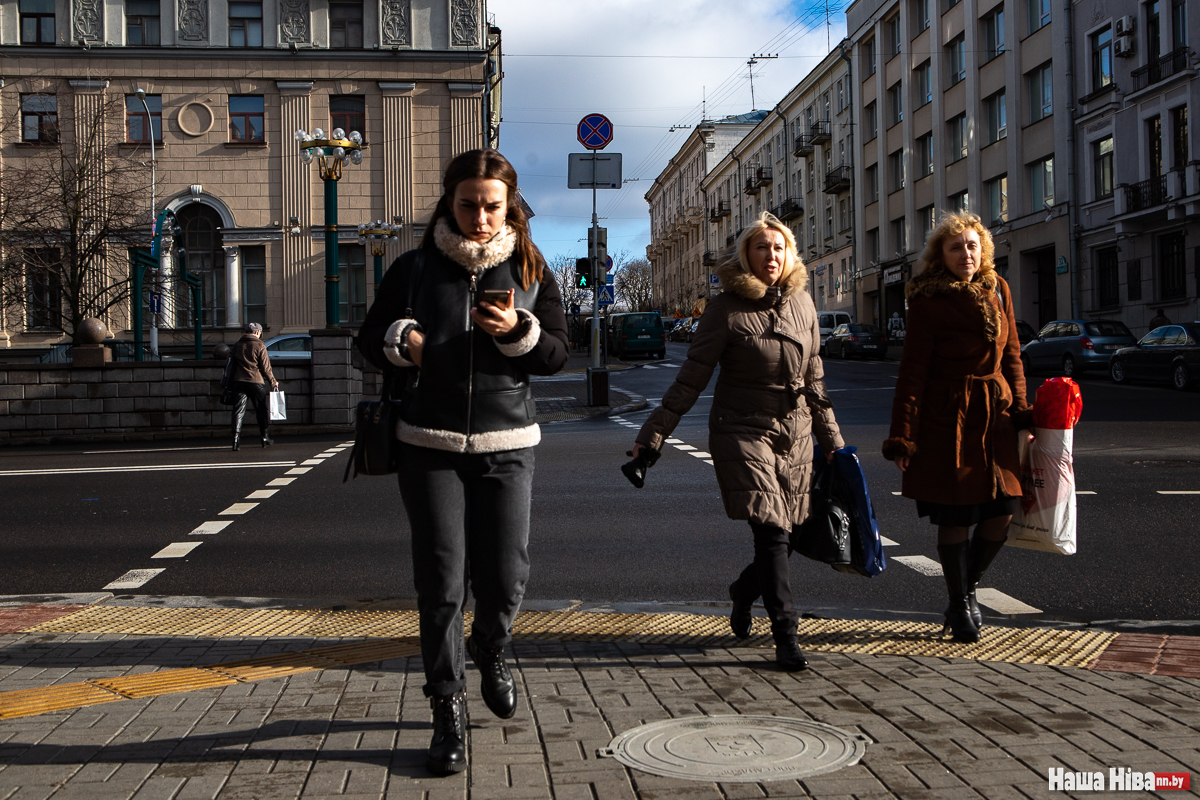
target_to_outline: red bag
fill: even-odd
[[[1081,417],[1082,409],[1081,393],[1078,384],[1070,378],[1060,377],[1046,380],[1037,391],[1033,408],[1034,427],[1063,430],[1072,429]]]

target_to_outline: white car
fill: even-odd
[[[818,312],[818,321],[820,340],[821,352],[824,353],[826,341],[836,327],[845,324],[850,324],[852,321],[850,315],[845,312]]]

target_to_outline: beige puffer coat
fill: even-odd
[[[824,388],[816,310],[805,288],[808,272],[799,262],[777,287],[768,287],[734,261],[717,269],[724,291],[710,302],[694,334],[687,358],[675,381],[639,432],[637,443],[659,449],[708,384],[716,365],[720,366],[711,413],[709,446],[727,515],[734,520],[747,520],[788,530],[808,518],[813,451],[812,432],[826,454],[844,445]]]

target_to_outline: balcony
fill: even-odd
[[[717,254],[712,251],[706,250],[703,255],[702,260],[702,265],[707,266],[715,266],[717,263]]]
[[[703,209],[697,205],[690,205],[690,204],[684,207],[684,216],[687,222],[692,224],[699,223],[703,216]]]
[[[1167,199],[1167,176],[1163,175],[1126,187],[1126,204],[1128,212],[1136,212],[1164,204]]]
[[[725,245],[728,247],[733,245],[736,240],[736,234],[732,233],[728,234],[725,240]]]
[[[813,143],[808,135],[801,135],[796,137],[794,145],[793,155],[797,157],[802,157],[812,155],[814,150]]]
[[[717,202],[709,211],[709,221],[714,222],[718,222],[722,217],[731,215],[731,201],[723,200]]]
[[[835,193],[849,190],[851,186],[851,168],[847,165],[839,165],[826,173],[824,184],[824,193]]]
[[[771,167],[763,167],[759,166],[755,171],[754,179],[758,187],[766,186],[771,184],[773,180],[773,173]]]
[[[815,145],[831,142],[831,123],[827,120],[820,120],[813,123],[810,127],[810,141]]]
[[[1139,91],[1181,72],[1188,68],[1188,57],[1191,51],[1185,47],[1176,50],[1157,60],[1137,69],[1132,72],[1132,77],[1134,84],[1134,92]]]
[[[754,176],[748,176],[743,190],[746,195],[757,195],[760,190],[758,183]]]
[[[803,215],[803,208],[797,200],[791,199],[786,199],[772,210],[773,214],[782,221],[786,221]]]

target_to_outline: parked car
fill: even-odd
[[[1022,347],[1022,358],[1026,372],[1041,370],[1056,370],[1069,377],[1089,368],[1108,368],[1113,353],[1137,341],[1125,325],[1118,320],[1056,320],[1043,327],[1035,339]]]
[[[135,345],[134,341],[118,339],[106,339],[100,343],[112,351],[112,361],[135,361]],[[50,351],[36,358],[37,363],[67,363],[73,360],[71,354],[74,344],[69,342],[52,347]],[[143,343],[143,347],[149,358],[149,343]]]
[[[832,358],[835,354],[843,359],[856,355],[864,357],[885,358],[887,350],[887,341],[882,332],[875,325],[866,323],[841,324],[834,329],[825,342],[825,357]]]
[[[630,355],[642,354],[665,358],[665,343],[663,322],[659,314],[651,312],[613,314],[609,318],[609,352],[620,358]]]
[[[838,326],[852,323],[850,315],[845,312],[818,312],[818,323],[820,339],[821,353],[825,352],[825,346],[828,338]]]
[[[1018,335],[1019,344],[1023,346],[1029,342],[1037,339],[1037,333],[1033,327],[1028,323],[1022,320],[1017,320],[1016,324]]]
[[[1195,377],[1200,374],[1200,321],[1178,325],[1166,325],[1154,329],[1132,346],[1118,349],[1112,356],[1109,368],[1111,378],[1116,383],[1169,381],[1177,390],[1187,389]]]
[[[287,334],[274,337],[264,342],[269,356],[272,361],[280,360],[311,359],[311,336],[307,334]]]
[[[671,341],[680,342],[690,342],[694,326],[699,319],[695,317],[688,317],[677,321],[677,323],[671,332]]]

